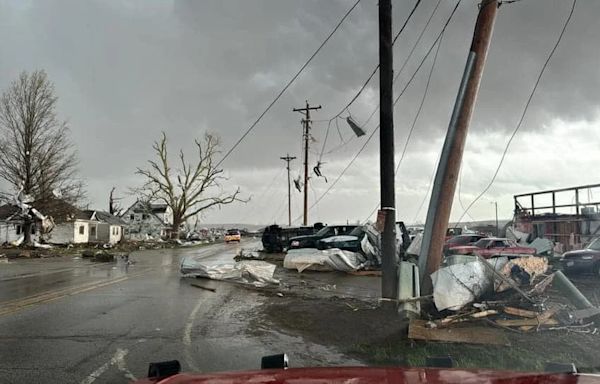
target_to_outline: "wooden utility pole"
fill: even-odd
[[[379,0],[379,38],[380,92],[380,193],[381,209],[378,216],[378,220],[383,226],[381,233],[382,265],[382,298],[396,299],[398,295],[398,260],[396,252],[395,205],[395,180],[394,147],[393,104],[393,68],[392,23],[392,7],[391,0]]]
[[[290,166],[290,162],[295,159],[297,158],[295,157],[290,157],[288,153],[285,157],[281,157],[279,158],[287,162],[287,169],[288,191],[288,226],[291,226],[291,195]]]
[[[294,108],[293,111],[302,113],[304,115],[303,124],[304,128],[303,132],[304,146],[304,201],[303,225],[307,227],[308,223],[308,162],[310,130],[310,111],[313,110],[321,109],[321,105],[311,107],[306,100],[306,107],[302,108]]]
[[[444,144],[434,183],[433,189],[428,211],[419,261],[419,269],[421,280],[421,294],[426,295],[432,293],[432,283],[429,275],[438,269],[441,262],[446,233],[464,150],[468,130],[481,80],[485,62],[492,35],[498,4],[498,0],[483,0],[481,3],[465,70]]]

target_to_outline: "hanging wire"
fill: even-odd
[[[456,12],[462,0],[458,0],[440,32],[414,72],[403,89],[393,103],[394,107],[412,82],[426,60],[440,39]],[[323,198],[335,185],[350,167],[364,149],[373,136],[379,129],[379,124],[372,132],[366,141],[353,158],[331,185],[329,187],[317,200],[310,208],[311,209],[316,204],[323,199]],[[298,217],[295,221],[299,219]]]
[[[358,98],[362,93],[377,72],[379,68],[379,64],[377,64],[359,90],[347,104],[334,116],[329,120],[330,122],[340,117],[345,111],[349,112],[349,108]],[[420,5],[422,0],[417,0],[411,11],[400,29],[395,36],[392,42],[392,46],[394,45],[405,29],[408,23],[412,18],[419,5]],[[320,161],[325,150],[325,148],[330,127],[329,124],[326,133],[326,138],[323,143],[321,154],[319,157]],[[343,139],[340,132],[340,137],[343,143]],[[331,153],[331,151],[327,153]],[[339,127],[338,130],[339,133]]]
[[[415,51],[429,25],[435,14],[442,0],[438,0],[438,1],[432,12],[429,17],[426,23],[422,29],[418,37],[412,47],[409,53],[403,62],[403,63],[398,71],[396,71],[396,75],[394,76],[393,83],[396,83],[397,80],[402,73]],[[379,103],[371,113],[367,119],[362,125],[367,125],[371,120],[380,107]],[[445,30],[445,27],[442,29]]]
[[[433,58],[431,67],[427,77],[427,79],[422,98],[421,99],[417,111],[413,120],[399,160],[396,166],[395,170],[395,174],[397,175],[406,153],[411,137],[424,105],[425,101],[427,97],[430,85],[431,80],[435,67],[442,42],[443,38],[443,33],[437,44],[437,48],[435,54]],[[378,209],[380,204],[378,203],[372,211],[368,216],[366,220],[371,217]]]

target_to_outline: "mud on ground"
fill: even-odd
[[[574,363],[582,372],[600,372],[600,334],[581,334],[564,331],[546,331],[534,333],[514,333],[506,331],[511,347],[414,341],[407,339],[407,323],[400,320],[395,314],[378,307],[375,301],[363,301],[349,298],[331,297],[312,298],[300,295],[287,295],[283,297],[272,296],[259,308],[255,322],[265,328],[272,327],[280,332],[303,337],[310,341],[334,347],[350,357],[359,359],[370,365],[405,365],[418,366],[423,365],[427,356],[452,356],[457,366],[467,368],[487,368],[532,371],[542,371],[546,362]],[[574,281],[595,305],[594,297],[600,297],[598,281],[580,278]]]

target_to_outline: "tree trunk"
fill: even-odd
[[[181,218],[173,216],[173,224],[171,230],[170,238],[173,239],[179,239],[179,235],[180,227],[182,222]]]
[[[32,226],[33,224],[31,220],[27,218],[26,218],[24,222],[23,229],[24,233],[23,231],[24,238],[23,245],[28,246],[33,244],[31,233]]]

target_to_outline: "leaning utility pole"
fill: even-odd
[[[433,288],[430,275],[438,269],[441,262],[445,237],[451,210],[468,130],[481,80],[488,49],[490,44],[498,4],[498,0],[482,0],[466,65],[443,148],[435,179],[428,211],[419,260],[419,270],[421,282],[421,295],[431,294]]]
[[[288,226],[291,226],[291,194],[290,173],[290,162],[295,159],[297,158],[295,157],[290,157],[288,153],[285,157],[281,157],[279,158],[287,162],[287,169],[288,191]]]
[[[304,126],[303,134],[304,144],[304,204],[303,223],[304,227],[308,225],[308,161],[310,130],[310,110],[314,110],[321,109],[321,105],[312,108],[306,100],[306,107],[302,108],[294,108],[293,111],[297,112],[301,112],[304,116],[303,122]]]
[[[396,252],[395,205],[395,180],[394,147],[393,104],[393,67],[392,32],[392,7],[391,0],[379,0],[379,40],[380,106],[380,190],[381,208],[378,217],[383,225],[381,239],[382,261],[382,298],[396,299],[398,295],[398,260]]]

